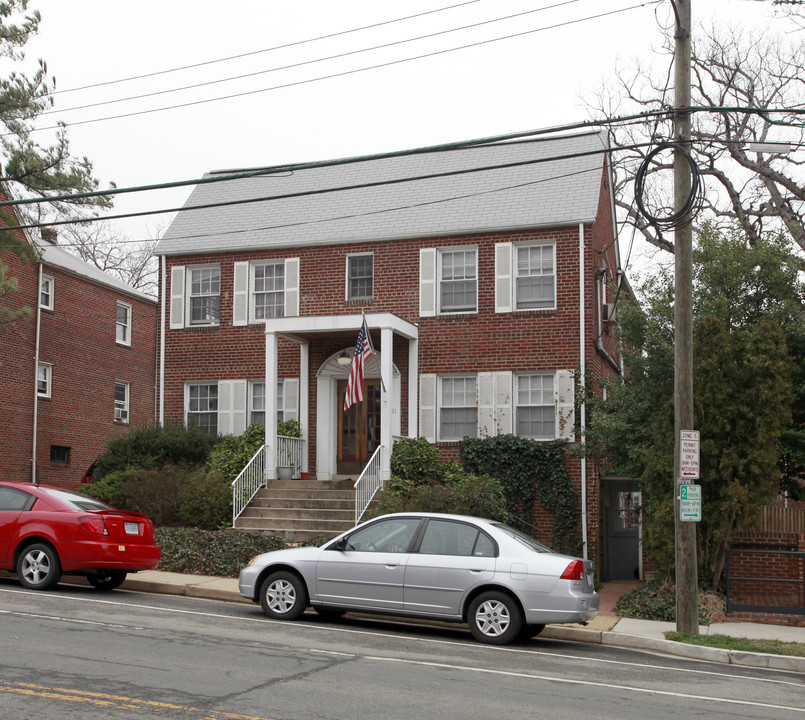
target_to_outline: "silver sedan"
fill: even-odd
[[[593,562],[553,552],[524,533],[498,522],[466,516],[419,513],[390,514],[366,522],[319,547],[305,547],[269,552],[255,557],[239,574],[240,595],[260,603],[265,614],[275,619],[298,619],[309,605],[323,615],[337,616],[350,610],[467,623],[473,636],[482,643],[501,644],[536,635],[549,623],[583,623],[596,616],[600,598],[594,590]]]

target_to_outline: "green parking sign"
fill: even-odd
[[[697,522],[701,521],[701,510],[702,506],[701,497],[701,486],[692,484],[684,484],[679,486],[680,488],[679,504],[680,520],[688,522]]]

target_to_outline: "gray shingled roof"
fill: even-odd
[[[191,254],[270,247],[285,247],[524,229],[594,221],[597,212],[607,136],[601,131],[557,138],[499,143],[386,158],[369,158],[343,164],[303,168],[277,174],[197,185],[185,205],[156,246],[157,255]],[[301,195],[194,210],[187,209],[217,203],[228,203],[297,193]],[[323,189],[340,188],[373,183],[388,183],[321,193]],[[398,182],[389,181],[455,172],[449,175]],[[487,168],[509,164],[515,166],[492,169]]]

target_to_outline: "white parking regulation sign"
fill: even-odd
[[[680,520],[688,522],[697,522],[701,521],[702,504],[701,497],[701,485],[686,484],[680,486],[679,508],[680,510]]]
[[[691,430],[680,431],[679,456],[680,477],[684,479],[698,479],[700,476],[700,435],[699,431]]]

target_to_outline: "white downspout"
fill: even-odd
[[[38,381],[39,375],[38,371],[39,363],[41,318],[41,292],[43,276],[43,264],[40,260],[39,264],[38,283],[36,290],[36,301],[37,311],[34,366],[34,382],[33,387],[34,391],[33,404],[32,460],[31,477],[31,482],[36,485],[38,481],[37,474],[37,455],[38,433]]]
[[[159,407],[158,414],[160,426],[164,426],[164,401],[165,367],[166,301],[166,255],[161,255],[161,268],[162,272],[161,283],[160,336],[159,361]]]
[[[581,395],[584,399],[586,366],[585,343],[586,326],[585,321],[585,262],[584,239],[584,225],[580,222],[579,227],[579,305],[580,309],[579,328],[580,343],[579,350],[579,361],[580,371],[579,386]],[[585,452],[581,458],[581,507],[583,559],[588,559],[588,540],[587,523],[588,519],[587,504],[587,461]],[[582,447],[586,439],[586,403],[582,400],[580,407],[580,430]]]

